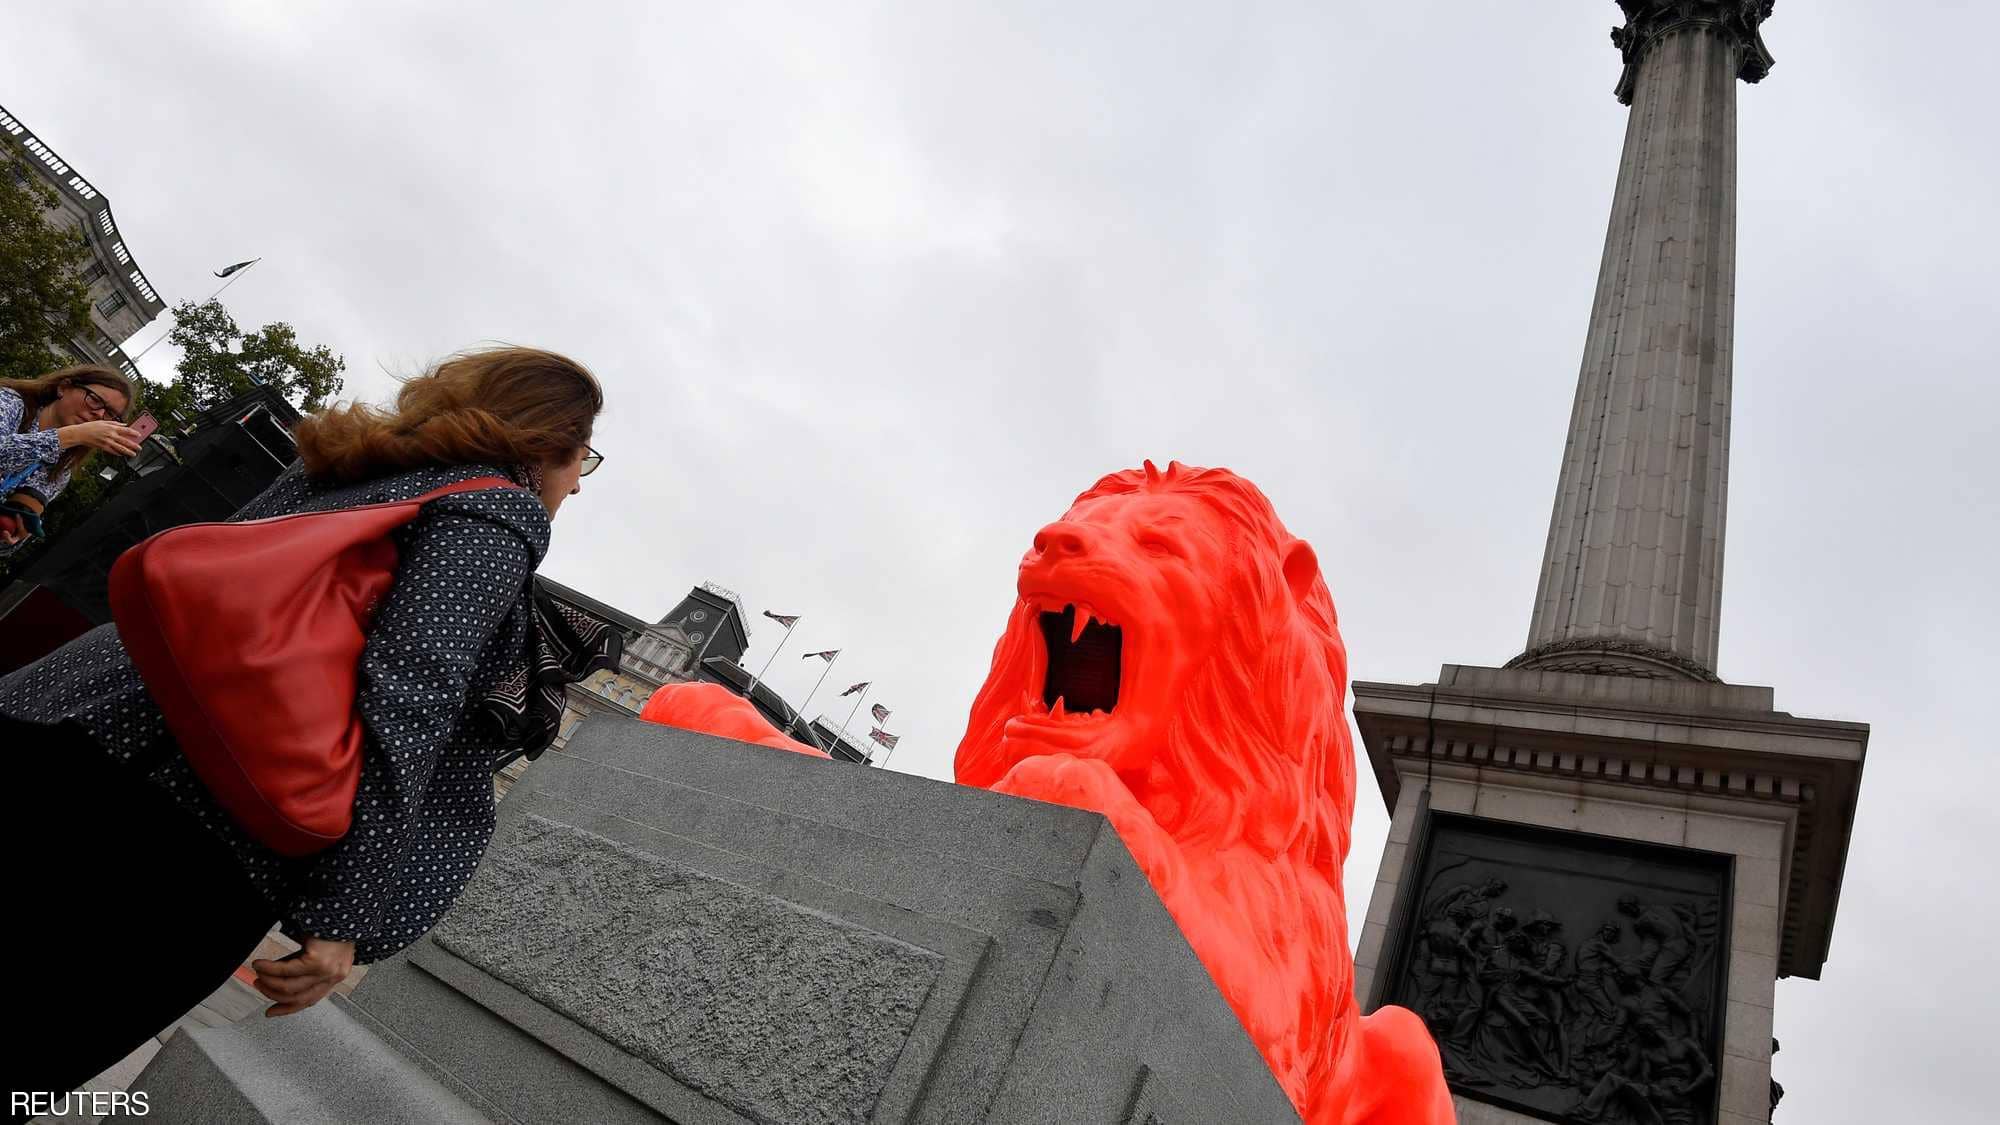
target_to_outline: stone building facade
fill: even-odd
[[[636,717],[654,691],[669,683],[709,682],[719,684],[748,699],[768,721],[794,738],[845,762],[874,765],[872,750],[851,733],[820,719],[808,720],[766,683],[759,682],[739,663],[750,643],[741,598],[732,590],[709,581],[695,587],[657,622],[650,623],[559,583],[543,578],[545,586],[569,607],[621,630],[625,645],[619,669],[598,672],[568,687],[568,707],[552,750],[560,752],[577,726],[593,715]],[[527,761],[515,761],[496,775],[496,791],[503,797],[530,766]]]
[[[104,364],[137,375],[120,345],[165,310],[167,306],[136,261],[115,220],[107,197],[5,107],[0,105],[0,135],[25,169],[56,192],[59,204],[45,216],[51,225],[71,229],[90,252],[91,259],[80,274],[88,289],[93,330],[86,338],[63,341],[75,362]]]

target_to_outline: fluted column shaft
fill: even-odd
[[[1769,61],[1760,44],[1723,20],[1685,19],[1646,26],[1634,15],[1620,93],[1632,106],[1526,651],[1516,664],[1713,679],[1722,586],[1731,393],[1735,264],[1736,78]]]

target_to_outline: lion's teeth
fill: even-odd
[[[1052,719],[1061,719],[1067,716],[1064,699],[1059,695],[1049,713]]]
[[[1086,609],[1079,607],[1074,612],[1070,642],[1074,644],[1079,640],[1092,617]]]

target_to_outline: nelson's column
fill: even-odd
[[[1773,709],[1772,689],[1723,683],[1716,673],[1726,502],[1733,347],[1737,80],[1760,82],[1773,65],[1759,33],[1774,4],[1733,0],[1620,0],[1627,21],[1611,36],[1625,63],[1615,93],[1631,110],[1525,651],[1501,668],[1445,664],[1435,684],[1354,683],[1356,719],[1393,821],[1356,959],[1356,987],[1364,1008],[1399,1002],[1421,1013],[1439,1044],[1464,1122],[1576,1121],[1750,1124],[1769,1120],[1779,1092],[1772,1080],[1774,980],[1785,975],[1818,978],[1827,956],[1868,732],[1865,724],[1803,719]]]

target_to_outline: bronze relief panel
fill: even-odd
[[[1454,814],[1430,814],[1401,902],[1385,1001],[1411,1008],[1423,1018],[1438,1043],[1453,1090],[1554,1121],[1614,1125],[1708,1125],[1716,1120],[1717,1074],[1727,977],[1731,856]]]

